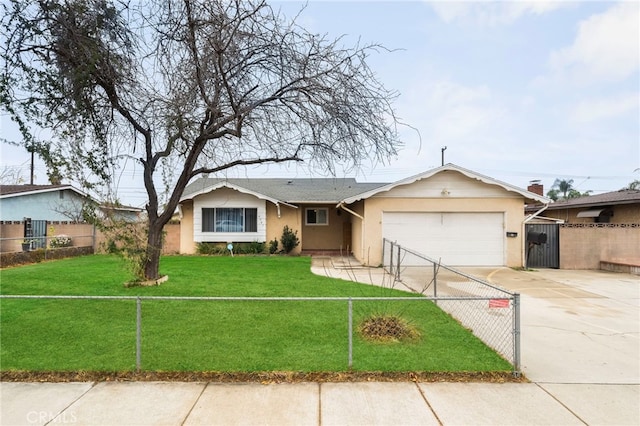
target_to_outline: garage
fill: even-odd
[[[383,236],[389,240],[394,241],[398,244],[412,250],[423,254],[434,259],[440,259],[441,263],[452,266],[500,266],[505,265],[504,229],[504,212],[383,212]]]

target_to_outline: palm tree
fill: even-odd
[[[561,199],[568,200],[568,195],[573,188],[573,184],[574,180],[572,179],[567,180],[565,179],[555,179],[554,183],[552,186],[550,191],[548,191],[547,196],[556,202],[559,198],[559,194],[563,194],[562,195]]]

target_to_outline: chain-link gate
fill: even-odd
[[[411,290],[433,299],[439,307],[461,323],[486,344],[500,354],[514,366],[514,374],[520,375],[520,297],[518,293],[512,293],[492,284],[442,264],[438,261],[384,239],[383,244],[383,265],[386,271],[393,276],[395,281],[400,282]]]

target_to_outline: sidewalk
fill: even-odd
[[[584,425],[637,425],[640,419],[638,411],[633,412],[629,407],[637,406],[639,397],[637,384],[630,393],[627,385],[576,385],[521,383],[492,384],[474,383],[351,383],[241,384],[153,382],[49,383],[16,383],[2,382],[0,386],[2,409],[0,420],[1,425],[38,425],[51,424],[102,425],[437,425]]]

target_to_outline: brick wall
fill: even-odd
[[[179,253],[180,249],[180,224],[167,224],[164,228],[165,235],[164,237],[163,254],[175,254]]]
[[[0,239],[0,252],[17,252],[22,251],[21,246],[22,238],[24,234],[24,225],[20,222],[3,221],[5,222],[0,223]],[[5,238],[11,238],[11,240],[5,240]]]
[[[600,261],[628,263],[640,263],[640,224],[565,224],[560,226],[560,269],[600,269]]]
[[[71,237],[72,241],[72,247],[84,247],[93,246],[97,253],[103,251],[106,241],[106,237],[97,229],[94,235],[94,227],[88,224],[65,222],[50,222],[47,226],[47,238],[57,235],[66,235]],[[24,226],[22,222],[16,221],[5,221],[0,223],[0,252],[4,253],[9,252],[18,252],[22,251],[21,245],[24,233]],[[180,244],[180,224],[169,224],[165,226],[165,243],[163,249],[163,254],[171,254],[179,252]]]

